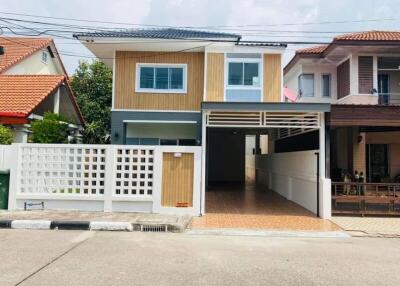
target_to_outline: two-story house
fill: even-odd
[[[332,181],[339,182],[355,180],[361,176],[360,181],[371,183],[396,183],[400,174],[400,38],[400,32],[386,31],[368,31],[337,36],[330,44],[298,50],[293,58],[284,69],[284,86],[297,96],[296,102],[328,102],[332,104],[328,125],[330,137],[330,165]],[[391,187],[387,185],[378,187],[386,189]]]
[[[324,132],[324,114],[329,111],[329,104],[304,103],[300,104],[282,103],[283,74],[282,69],[282,58],[286,45],[278,43],[243,41],[240,35],[197,30],[169,28],[152,29],[134,29],[119,31],[104,31],[76,34],[75,37],[100,59],[113,69],[112,121],[111,140],[113,144],[202,146],[202,191],[201,207],[204,214],[204,205],[213,205],[211,200],[205,199],[205,191],[221,190],[221,184],[235,186],[231,188],[234,199],[243,200],[239,186],[245,182],[246,156],[246,142],[254,142],[250,150],[259,155],[262,149],[268,153],[321,149],[320,179],[325,179]],[[272,179],[277,174],[270,172],[269,188],[275,188],[277,192],[314,212],[321,208],[321,216],[327,217],[330,213],[329,209],[322,210],[326,204],[308,187],[317,188],[317,184],[304,181],[304,187],[292,192],[288,175],[282,175],[284,179]],[[316,166],[314,152],[304,162],[310,161],[310,177],[316,181]],[[259,167],[258,176],[269,177]],[[266,142],[261,149],[260,142]],[[297,164],[298,169],[302,169],[301,164]],[[281,168],[279,172],[285,172],[285,168]]]
[[[45,112],[53,112],[61,114],[70,121],[71,132],[73,136],[79,137],[79,130],[83,125],[83,119],[76,101],[68,82],[68,76],[59,55],[55,45],[51,38],[0,37],[0,124],[6,125],[12,128],[14,135],[14,142],[19,143],[23,143],[28,141],[29,131],[29,124],[31,120],[38,120],[42,119]]]

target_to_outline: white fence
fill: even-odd
[[[179,213],[200,214],[199,204],[200,190],[201,147],[171,146],[93,145],[51,144],[12,144],[11,149],[11,155],[8,163],[11,167],[9,209],[22,209],[25,202],[30,203],[44,202],[45,209],[58,209],[96,211],[151,212],[158,213]],[[190,153],[194,153],[193,207],[184,208],[166,207],[161,206],[163,162],[163,153]]]
[[[4,170],[8,170],[10,167],[11,158],[12,152],[11,154],[12,148],[12,146],[10,145],[0,145],[0,171]]]
[[[256,165],[258,181],[268,187],[268,189],[275,191],[289,200],[293,201],[314,213],[317,213],[317,158],[314,151],[298,151],[300,152],[277,153],[266,155],[260,155],[256,156]],[[320,216],[324,218],[330,217],[330,199],[331,195],[330,188],[330,179],[320,178]]]

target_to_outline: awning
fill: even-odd
[[[331,112],[329,117],[326,123],[332,126],[400,126],[400,106],[388,105],[389,106],[379,105],[344,105],[346,104],[338,105],[331,105]]]

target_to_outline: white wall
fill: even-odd
[[[314,213],[318,212],[317,211],[317,158],[315,154],[315,150],[311,151],[305,151],[282,153],[276,153],[268,155],[260,155],[256,156],[256,166],[258,177],[258,182],[265,185],[269,189],[274,191]],[[321,217],[326,218],[330,216],[330,181],[322,178],[320,184],[320,211]]]
[[[10,145],[0,145],[0,170],[9,170],[11,166],[12,154],[12,146]]]
[[[28,74],[26,75],[41,74],[63,74],[64,72],[58,69],[56,64],[57,58],[51,58],[50,54],[46,51],[45,51],[48,55],[48,59],[47,63],[42,62],[42,50],[36,52],[30,56],[4,72],[4,74],[11,75]]]
[[[298,95],[298,77],[302,74],[314,74],[314,97],[299,97],[298,102],[309,102],[328,103],[332,103],[336,101],[337,95],[337,83],[336,85],[337,78],[336,65],[318,64],[295,64],[297,65],[284,76],[284,86],[288,88],[294,92]],[[331,74],[331,97],[322,97],[322,74]]]

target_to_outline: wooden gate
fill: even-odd
[[[162,182],[161,207],[193,207],[193,192],[194,170],[194,153],[179,153],[167,152],[163,154]]]

